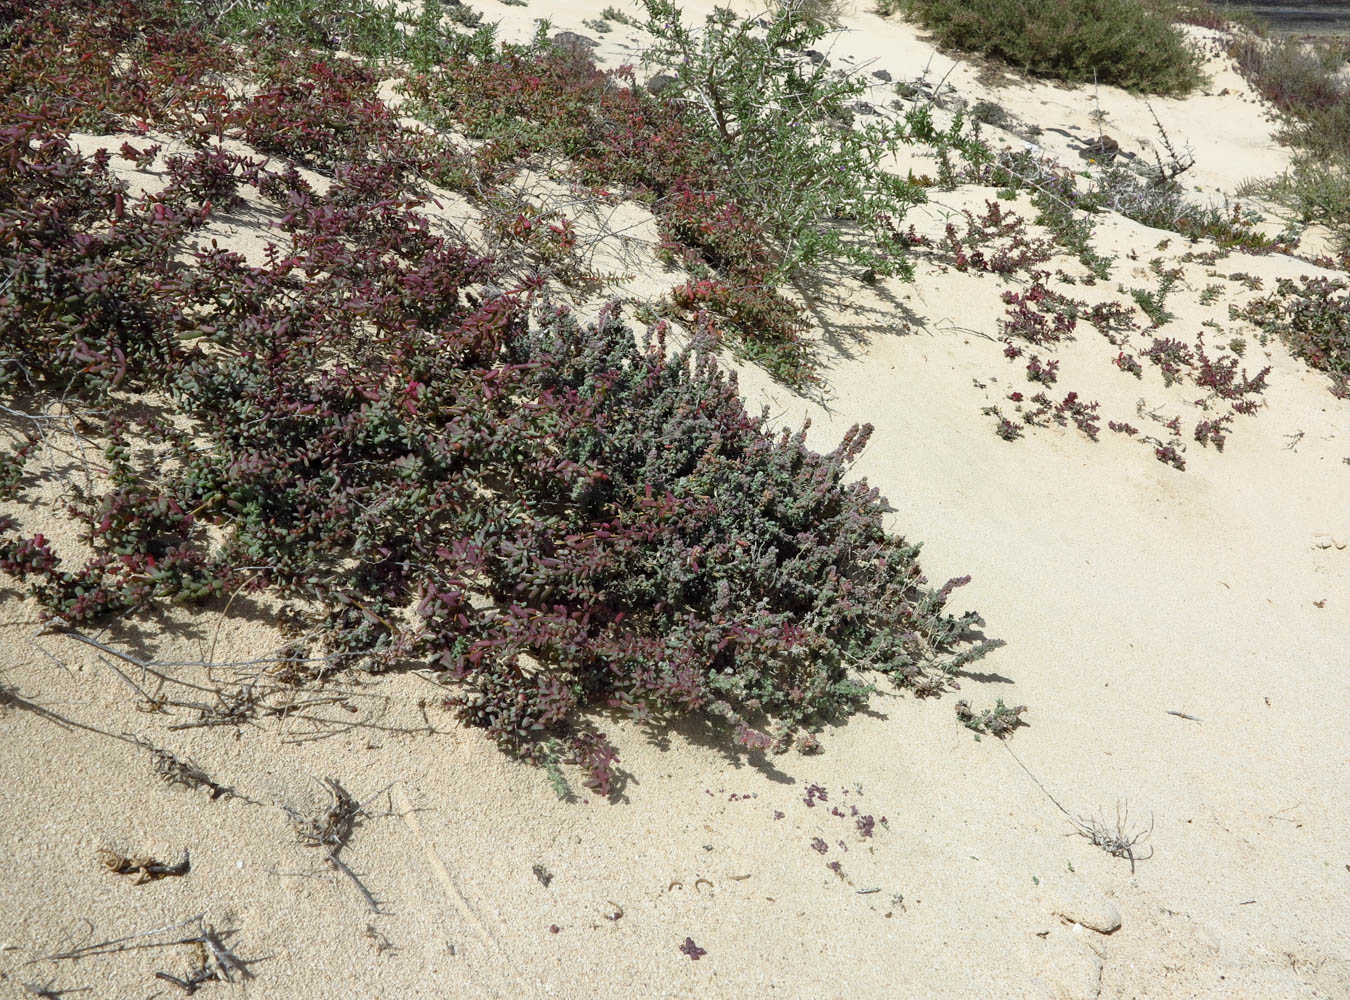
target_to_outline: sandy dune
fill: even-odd
[[[956,604],[978,609],[1006,645],[962,676],[959,696],[877,695],[870,711],[823,735],[821,754],[734,757],[696,722],[657,738],[616,718],[602,724],[621,751],[625,777],[614,798],[559,802],[540,771],[514,762],[437,707],[439,691],[418,675],[338,677],[282,714],[237,727],[175,728],[186,716],[148,713],[95,648],[63,635],[38,635],[36,606],[7,592],[0,676],[22,700],[0,710],[0,992],[24,997],[24,983],[91,997],[173,997],[184,991],[153,973],[185,977],[197,960],[189,944],[46,962],[35,959],[205,916],[254,977],[202,990],[262,997],[646,997],[1332,998],[1350,996],[1350,615],[1350,404],[1328,394],[1325,379],[1227,313],[1257,294],[1243,279],[1321,273],[1303,259],[1230,255],[1211,266],[1181,257],[1208,248],[1112,215],[1100,221],[1094,244],[1117,258],[1109,281],[1060,289],[1095,303],[1153,283],[1149,260],[1185,267],[1163,334],[1193,341],[1206,319],[1248,342],[1244,366],[1271,369],[1265,407],[1236,421],[1223,454],[1189,441],[1184,473],[1156,461],[1149,447],[1105,429],[1108,418],[1153,428],[1138,406],[1195,422],[1194,389],[1165,387],[1152,365],[1138,381],[1110,364],[1117,351],[1086,323],[1060,350],[1059,392],[1101,402],[1101,442],[1056,426],[1005,443],[981,410],[1027,384],[996,336],[1006,283],[922,261],[913,283],[840,280],[802,290],[822,340],[826,398],[807,401],[745,366],[741,389],[789,427],[810,416],[812,445],[827,450],[857,421],[877,428],[856,469],[891,500],[895,529],[922,542],[929,576],[974,575]],[[1146,157],[1157,132],[1147,104],[1119,91],[1022,82],[989,87],[974,68],[938,55],[913,27],[859,10],[828,52],[834,62],[949,83],[969,101],[987,97],[1043,130],[1036,143],[1068,164],[1091,135],[1094,95],[1123,149]],[[1205,93],[1152,105],[1173,139],[1193,147],[1201,198],[1281,170],[1289,154],[1271,141],[1267,110],[1231,68],[1215,60]],[[247,663],[279,647],[272,609],[240,598],[229,607],[92,637],[141,659]],[[287,811],[323,811],[323,777],[337,778],[368,811],[343,857],[380,904],[374,913],[353,882],[296,841]],[[631,61],[638,33],[621,25],[601,37],[582,26],[604,3],[487,3],[506,36],[528,36],[535,16],[596,38],[602,66]],[[1007,742],[976,738],[953,720],[955,699],[1027,705],[1026,726]],[[135,735],[193,760],[235,796],[165,786]],[[192,873],[137,885],[105,871],[99,848],[172,860],[190,849]],[[990,189],[967,187],[934,196],[912,221],[932,234],[963,209],[982,211]],[[1074,819],[1117,825],[1147,833],[1132,864],[1075,835]],[[173,667],[173,676],[204,686],[242,682],[260,667]],[[619,293],[654,297],[677,279],[653,266]],[[53,504],[80,457],[44,453]],[[244,218],[220,240],[256,253],[268,231]],[[623,225],[640,242],[650,219],[633,206]],[[67,523],[53,515],[48,534],[74,547]],[[1049,264],[1081,279],[1085,269],[1068,255]],[[132,683],[151,683],[129,661],[112,660]],[[696,962],[679,949],[688,937],[705,952]],[[130,943],[172,941],[182,929]]]

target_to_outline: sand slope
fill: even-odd
[[[22,997],[25,983],[105,997],[179,996],[155,971],[186,977],[197,962],[190,944],[53,962],[31,960],[205,915],[256,978],[202,989],[263,997],[1339,997],[1350,995],[1350,766],[1350,656],[1350,405],[1275,342],[1262,348],[1226,311],[1256,294],[1230,272],[1275,279],[1319,272],[1299,259],[1233,255],[1210,267],[1190,261],[1163,334],[1192,339],[1207,319],[1250,341],[1244,365],[1272,368],[1263,410],[1237,420],[1223,454],[1190,443],[1185,473],[1155,461],[1150,449],[1104,429],[1107,418],[1144,425],[1136,401],[1195,422],[1194,391],[1165,388],[1152,365],[1138,381],[1109,364],[1116,351],[1086,324],[1060,351],[1060,384],[1102,404],[1102,441],[1054,427],[1005,443],[981,409],[1028,385],[996,339],[1004,283],[923,263],[913,284],[841,281],[803,290],[823,340],[827,398],[808,402],[744,367],[741,388],[788,426],[812,418],[811,443],[829,449],[855,421],[878,429],[856,469],[891,500],[895,528],[922,542],[930,577],[974,574],[956,605],[977,608],[1007,645],[962,677],[960,697],[1029,705],[1027,725],[1007,745],[955,725],[954,700],[881,695],[812,756],[732,756],[697,722],[656,737],[617,719],[602,724],[621,751],[625,776],[613,800],[558,801],[540,771],[512,762],[436,706],[438,691],[420,676],[335,678],[315,696],[326,700],[240,727],[170,729],[191,717],[136,711],[137,699],[90,645],[37,631],[34,605],[7,591],[0,676],[22,699],[0,710],[0,990]],[[1196,150],[1195,184],[1215,192],[1284,166],[1260,104],[1233,72],[1216,63],[1210,93],[1154,105],[1161,120]],[[96,637],[143,659],[253,661],[279,646],[273,609],[238,599],[230,608]],[[850,16],[830,58],[949,82],[971,100],[991,93],[973,70],[935,54],[912,27],[863,12]],[[295,840],[286,810],[321,811],[329,775],[369,804],[344,857],[381,905],[374,914],[353,883]],[[1095,302],[1152,282],[1146,262],[1194,251],[1180,238],[1113,217],[1101,222],[1094,243],[1117,259],[1110,281],[1060,288]],[[1088,92],[1039,83],[1000,88],[998,101],[1042,129],[1045,149],[1076,163],[1074,136],[1093,135]],[[172,860],[191,849],[192,873],[137,886],[102,869],[95,851],[105,847]],[[198,763],[238,798],[165,786],[133,733]],[[1153,830],[1134,867],[1075,835],[1071,816],[1116,823],[1118,805],[1129,833]],[[1098,96],[1123,147],[1143,154],[1155,126],[1145,103],[1104,87]],[[485,14],[521,35],[543,14],[575,31],[604,4],[504,7],[489,1]],[[912,221],[932,233],[963,208],[982,210],[987,188],[940,193]],[[171,669],[191,684],[242,684],[261,667]],[[627,61],[632,32],[621,26],[600,41],[604,65]],[[47,494],[54,502],[78,461],[49,453]],[[264,230],[241,225],[233,245],[258,247]],[[679,950],[687,937],[707,952],[696,962]],[[125,661],[112,661],[137,684],[153,684]],[[1068,256],[1051,264],[1079,277],[1084,269]],[[1224,292],[1212,306],[1198,299],[1215,282]],[[191,936],[179,929],[137,943]]]

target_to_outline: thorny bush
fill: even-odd
[[[927,106],[914,106],[898,117],[860,102],[868,89],[866,79],[857,72],[838,70],[804,55],[829,35],[829,26],[786,5],[764,17],[743,17],[724,7],[715,8],[698,27],[688,25],[674,0],[642,0],[652,41],[643,56],[644,65],[671,77],[661,96],[682,111],[682,121],[712,155],[722,191],[757,218],[776,254],[775,281],[806,265],[850,263],[883,274],[912,274],[897,226],[908,209],[927,200],[921,187],[884,169],[885,161],[902,146],[925,146],[942,157],[957,151],[968,162],[983,162],[989,155],[959,113],[947,129],[938,129]]]

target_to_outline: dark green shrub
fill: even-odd
[[[1074,82],[1099,82],[1138,92],[1177,95],[1192,91],[1202,80],[1198,58],[1180,31],[1153,5],[1136,0],[882,0],[882,11],[898,11],[922,24],[945,46],[995,57],[1027,73]]]

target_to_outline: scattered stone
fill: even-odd
[[[892,75],[887,71],[883,69],[879,70],[873,71],[872,76],[882,82],[887,83],[892,81]]]
[[[666,74],[658,74],[649,79],[646,84],[646,89],[653,95],[658,95],[673,83],[678,82],[676,77]]]
[[[558,48],[574,56],[583,57],[589,57],[591,49],[598,47],[598,42],[583,35],[569,31],[559,31],[552,38],[553,44]]]
[[[1051,898],[1051,912],[1060,916],[1073,923],[1103,934],[1111,934],[1121,926],[1121,915],[1114,903],[1103,894],[1080,880],[1066,879],[1053,887]]]

